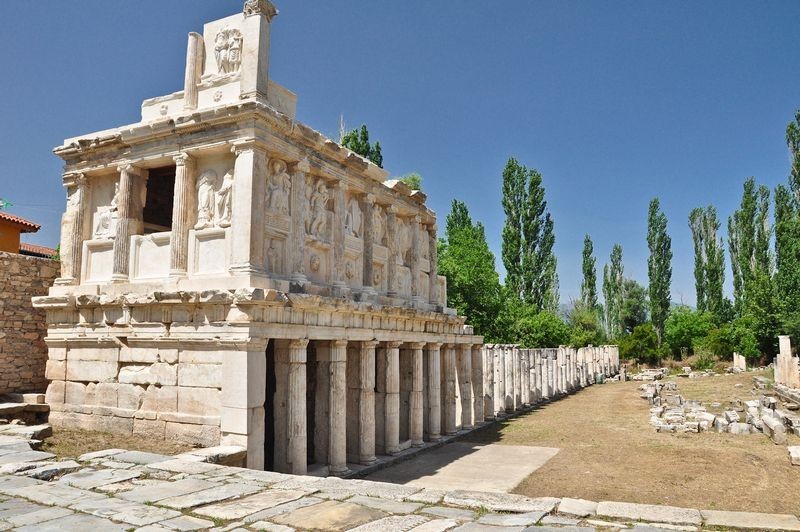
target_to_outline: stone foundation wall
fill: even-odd
[[[51,408],[50,421],[54,426],[130,434],[157,440],[165,439],[206,446],[217,445],[220,440],[220,423],[223,351],[217,350],[218,346],[187,348],[174,345],[133,345],[134,339],[98,339],[80,342],[51,340],[47,367],[47,377],[50,381],[45,399]]]
[[[0,252],[0,394],[41,391],[46,387],[45,366],[47,358],[47,348],[43,340],[47,332],[45,311],[32,308],[31,297],[45,295],[57,276],[60,264],[53,260]]]

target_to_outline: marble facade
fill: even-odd
[[[53,150],[65,163],[66,208],[62,220],[62,272],[48,296],[33,299],[35,306],[48,312],[47,396],[52,424],[135,434],[154,439],[175,439],[203,445],[229,444],[247,447],[247,467],[303,474],[311,467],[326,467],[331,474],[344,474],[348,463],[370,464],[377,454],[391,454],[472,425],[482,416],[469,406],[484,394],[470,389],[483,381],[482,338],[446,305],[446,280],[437,273],[435,214],[425,206],[426,195],[388,178],[387,172],[294,119],[297,96],[269,79],[270,28],[277,11],[268,0],[247,0],[243,12],[206,24],[202,33],[189,34],[183,91],[143,101],[139,123],[72,138]]]

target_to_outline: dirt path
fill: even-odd
[[[638,382],[627,382],[593,386],[572,396],[544,406],[532,412],[469,437],[472,442],[555,447],[562,449],[556,456],[524,480],[514,491],[529,496],[551,496],[673,505],[712,509],[739,510],[800,514],[800,467],[790,465],[786,447],[774,445],[765,435],[695,434],[659,434],[648,423],[648,403],[638,397]],[[724,404],[734,394],[749,397],[751,374],[707,378],[703,383],[694,381],[683,390],[684,380],[679,381],[679,391],[688,399],[694,398],[688,391],[689,387],[704,399],[715,398]],[[800,445],[800,439],[791,435],[789,445]],[[734,388],[734,383],[743,383],[742,388]]]

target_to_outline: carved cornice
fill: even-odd
[[[258,15],[265,16],[270,23],[272,19],[280,13],[275,6],[268,0],[246,0],[244,4],[243,11],[244,15],[248,16]]]

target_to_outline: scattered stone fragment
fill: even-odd
[[[788,446],[788,451],[791,464],[794,465],[800,466],[800,446]]]

